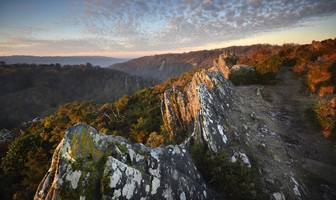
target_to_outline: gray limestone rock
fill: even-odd
[[[233,104],[234,98],[234,93],[232,89],[232,85],[224,76],[220,69],[215,67],[208,70],[204,70],[195,74],[192,80],[184,89],[184,93],[176,89],[178,88],[167,90],[162,97],[162,112],[165,122],[173,134],[178,135],[192,135],[196,141],[205,143],[209,148],[215,152],[217,152],[226,146],[229,137],[227,128],[230,124],[230,119],[227,112]]]
[[[183,145],[167,146],[153,149],[140,144],[133,144],[121,137],[99,134],[96,130],[89,126],[84,124],[77,124],[67,130],[64,138],[55,151],[53,157],[51,167],[40,184],[36,193],[34,199],[219,199],[220,197],[207,187],[192,161],[190,156]]]

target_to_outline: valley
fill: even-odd
[[[51,114],[57,110],[60,105],[76,102],[89,101],[93,100],[97,103],[113,102],[124,95],[131,95],[136,91],[145,87],[154,85],[158,81],[134,76],[115,70],[96,67],[87,62],[87,64],[69,66],[54,65],[18,64],[8,65],[3,63],[0,67],[0,107],[1,111],[0,116],[0,129],[5,128],[9,129],[17,126],[24,122],[31,121],[36,118],[42,118]]]

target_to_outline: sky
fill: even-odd
[[[89,56],[136,57],[153,54],[187,52],[197,50],[220,48],[236,45],[247,45],[261,43],[277,44],[292,43],[305,44],[315,40],[319,41],[330,38],[336,38],[336,0],[202,0],[79,0],[0,0],[0,55],[70,56]]]

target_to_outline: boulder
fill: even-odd
[[[221,199],[218,195],[208,188],[194,164],[189,154],[183,145],[173,145],[161,147],[153,149],[140,144],[132,144],[122,137],[100,134],[93,128],[87,125],[79,123],[67,130],[64,138],[55,150],[50,169],[41,182],[35,195],[34,199]]]

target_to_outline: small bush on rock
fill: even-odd
[[[238,161],[234,163],[230,162],[224,150],[217,153],[213,152],[205,147],[204,144],[197,143],[192,146],[191,151],[191,155],[194,161],[197,168],[201,173],[206,182],[217,192],[221,194],[224,199],[266,199],[261,189],[260,184],[256,178],[254,170],[247,167],[245,163]]]
[[[229,78],[235,86],[236,85],[242,85],[261,84],[266,85],[275,84],[275,81],[276,73],[272,72],[268,72],[263,74],[259,73],[255,68],[249,67],[251,68],[246,67],[242,67],[236,70],[234,69],[231,70]]]

